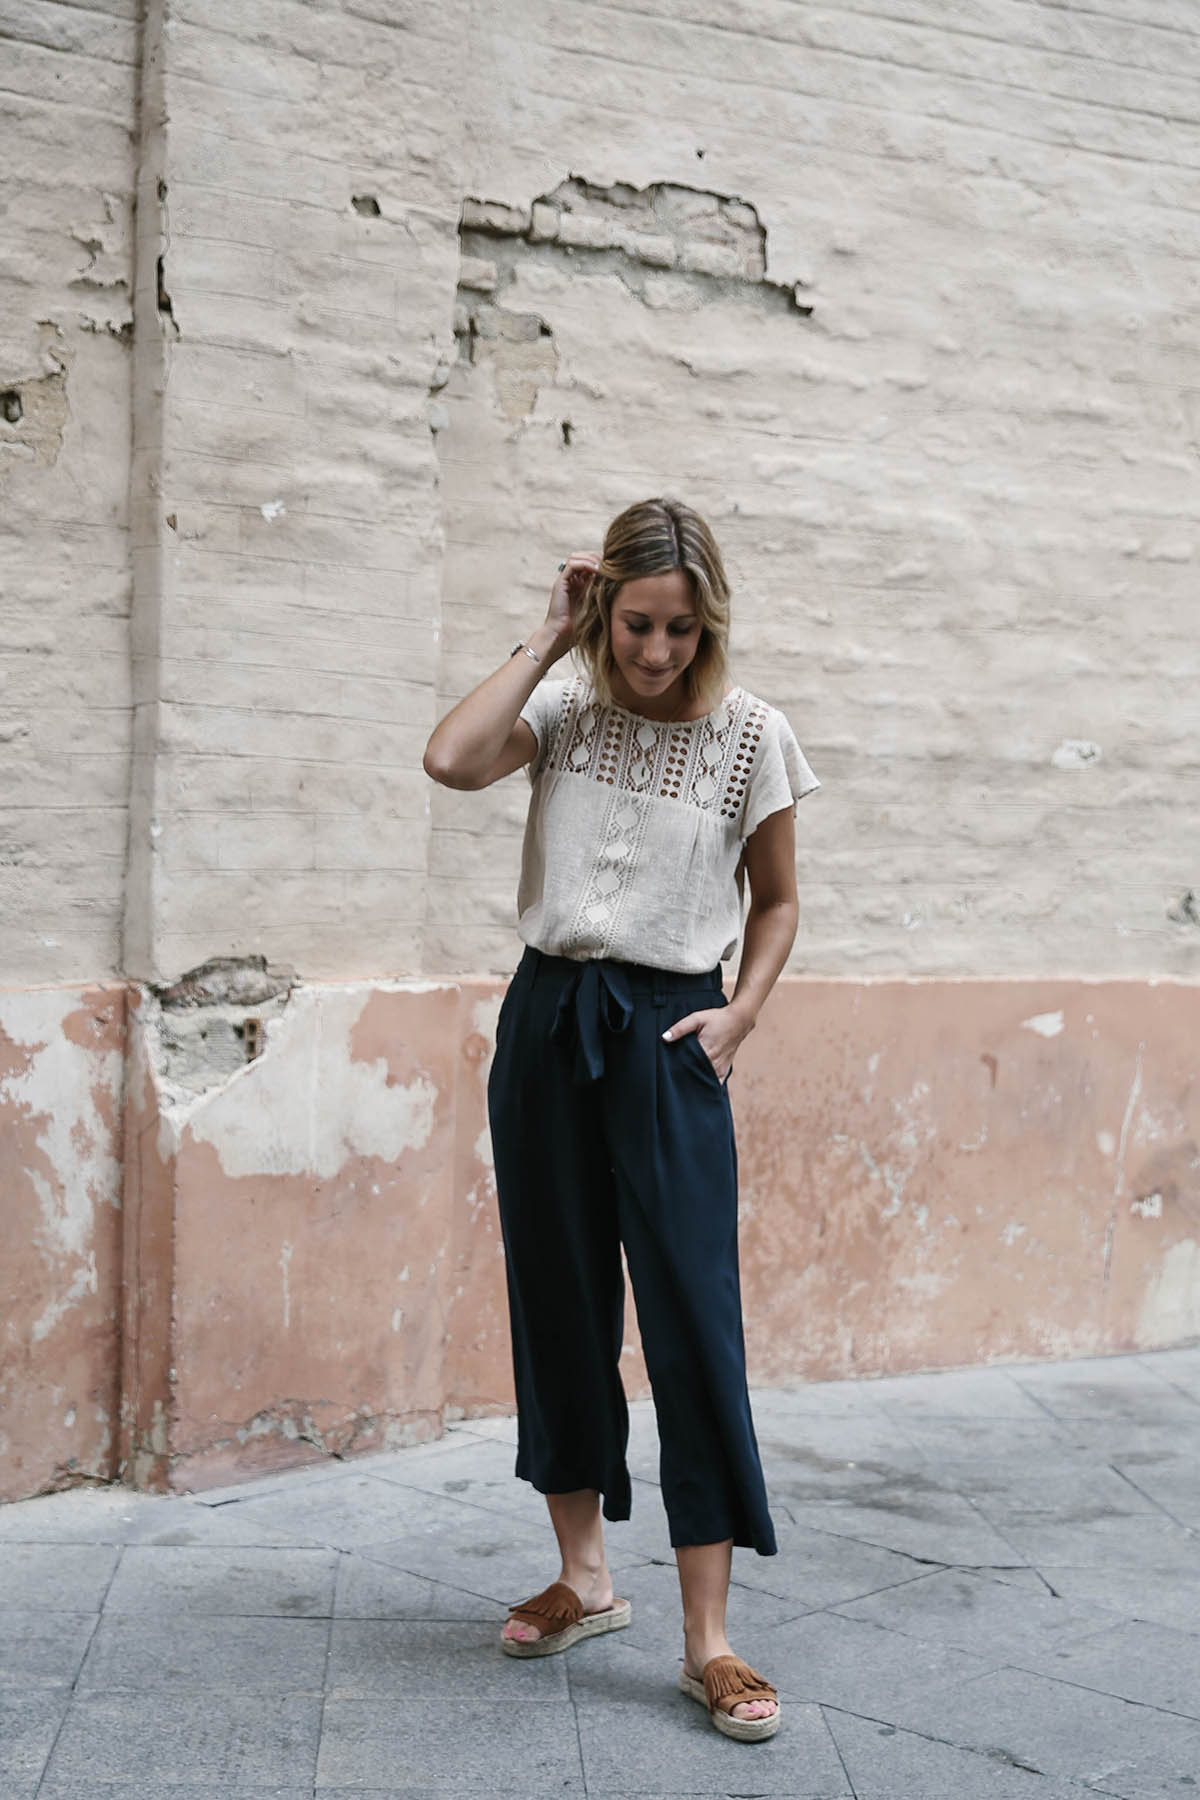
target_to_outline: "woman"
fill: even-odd
[[[783,714],[728,679],[729,590],[719,550],[705,520],[681,502],[656,497],[630,506],[609,525],[601,556],[578,550],[559,566],[545,621],[439,723],[426,746],[425,771],[448,787],[478,790],[527,765],[532,788],[518,896],[518,932],[527,947],[501,1005],[487,1095],[508,1286],[518,1418],[517,1473],[545,1495],[562,1558],[559,1579],[509,1615],[501,1645],[511,1656],[542,1656],[630,1622],[630,1603],[613,1597],[601,1522],[630,1516],[626,1403],[619,1374],[626,1254],[659,1424],[662,1489],[683,1597],[683,1690],[705,1704],[716,1728],[740,1740],[770,1737],[781,1722],[775,1689],[733,1653],[724,1629],[732,1545],[776,1552],[747,1391],[737,1255],[736,1151],[727,1084],[735,1055],[786,961],[797,927],[793,802],[819,786]],[[733,997],[724,996],[720,964],[738,947],[745,876],[751,885],[743,951]],[[573,648],[584,674],[547,680],[550,669]]]

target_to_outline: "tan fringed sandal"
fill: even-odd
[[[611,1607],[595,1613],[585,1613],[580,1598],[568,1584],[557,1580],[541,1593],[510,1610],[509,1618],[534,1626],[541,1634],[537,1639],[524,1642],[501,1635],[501,1643],[504,1653],[517,1657],[530,1658],[554,1654],[565,1650],[580,1639],[622,1628],[630,1623],[632,1608],[628,1600],[614,1598]]]
[[[713,1725],[726,1736],[744,1741],[755,1741],[771,1737],[779,1727],[781,1714],[776,1689],[740,1658],[731,1653],[712,1657],[705,1666],[700,1680],[690,1676],[681,1668],[679,1682],[681,1691],[708,1707]],[[774,1701],[777,1708],[772,1714],[754,1719],[740,1719],[732,1716],[733,1706],[757,1700]]]

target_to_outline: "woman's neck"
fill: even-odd
[[[691,697],[686,692],[681,681],[679,689],[674,694],[669,690],[662,695],[647,697],[636,694],[615,670],[609,681],[614,698],[622,708],[656,723],[673,723],[692,722],[706,715],[713,708],[706,706],[703,697]],[[721,694],[722,700],[729,691],[728,685]]]

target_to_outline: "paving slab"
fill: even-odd
[[[98,1614],[0,1607],[0,1691],[30,1687],[71,1687],[77,1676],[98,1621]]]
[[[817,1494],[825,1491],[825,1483],[847,1491],[887,1474],[908,1470],[927,1473],[930,1461],[924,1449],[913,1439],[905,1425],[895,1423],[882,1413],[868,1416],[831,1416],[781,1415],[759,1422],[756,1434],[762,1456],[777,1480],[784,1473],[793,1481],[810,1479]]]
[[[1025,1769],[1092,1785],[1131,1800],[1175,1800],[1200,1778],[1200,1721],[1015,1668],[1003,1668],[925,1692],[910,1689],[886,1700],[881,1710],[887,1722],[974,1750],[1000,1756]]]
[[[326,1702],[317,1777],[317,1794],[376,1787],[385,1776],[394,1795],[410,1795],[414,1787],[442,1794],[448,1788],[476,1787],[527,1799],[555,1796],[559,1800],[583,1800],[584,1786],[575,1716],[569,1703],[538,1705],[535,1725],[526,1710],[514,1707],[511,1696],[500,1703],[481,1702],[445,1693],[428,1707],[407,1703],[400,1697],[361,1699],[331,1698]]]
[[[972,1570],[950,1569],[933,1572],[867,1597],[832,1608],[837,1616],[861,1620],[919,1639],[934,1640],[984,1658],[1040,1664],[1060,1657],[1076,1640],[1111,1631],[1114,1622],[1111,1612],[1085,1602],[1072,1602],[1043,1589],[1034,1593]]]
[[[0,1695],[0,1791],[6,1800],[32,1800],[71,1700],[68,1689],[23,1689],[18,1686],[6,1687]]]
[[[361,1466],[347,1469],[340,1479],[311,1483],[291,1493],[275,1490],[228,1506],[222,1510],[236,1513],[243,1527],[257,1523],[280,1526],[307,1539],[338,1549],[358,1549],[391,1542],[407,1531],[422,1531],[432,1520],[449,1515],[462,1516],[453,1497],[440,1495],[361,1471]]]
[[[85,1485],[29,1499],[0,1504],[0,1545],[11,1543],[52,1543],[119,1544],[133,1540],[143,1521],[159,1521],[165,1501],[164,1496],[145,1494],[120,1486],[95,1487]]]
[[[337,1554],[329,1549],[288,1546],[283,1548],[137,1545],[126,1549],[108,1592],[105,1612],[152,1614],[171,1617],[180,1612],[239,1615],[330,1616]]]
[[[1037,1396],[1021,1384],[1028,1365],[1006,1365],[974,1369],[954,1370],[870,1378],[866,1384],[874,1405],[892,1419],[964,1417],[999,1420],[1038,1419],[1046,1413]]]
[[[986,1567],[1030,1560],[964,1496],[943,1490],[934,1480],[908,1475],[879,1484],[856,1499],[829,1498],[821,1500],[792,1497],[786,1480],[774,1483],[795,1522],[934,1562]]]
[[[446,1695],[468,1695],[476,1701],[512,1704],[515,1677],[511,1659],[498,1650],[499,1624],[477,1622],[361,1620],[335,1620],[329,1646],[327,1691],[337,1699],[386,1696],[404,1705],[438,1706]],[[540,1704],[563,1705],[568,1701],[566,1653],[522,1661],[520,1700],[522,1707]]]
[[[1037,1668],[1059,1679],[1200,1721],[1200,1616],[1194,1616],[1190,1632],[1142,1620],[1127,1620],[1059,1644],[1052,1653],[1035,1650],[1019,1659],[1024,1668]],[[1196,1615],[1200,1615],[1200,1590],[1192,1594]],[[1200,1786],[1200,1764],[1194,1772]]]
[[[922,1637],[889,1629],[868,1621],[820,1611],[777,1626],[761,1628],[750,1641],[755,1654],[747,1658],[775,1684],[782,1696],[892,1720],[888,1708],[903,1696],[959,1686],[969,1674],[986,1675],[1002,1664],[1001,1656],[971,1653],[931,1635]]]
[[[110,1587],[121,1553],[119,1548],[106,1543],[94,1545],[83,1543],[54,1544],[6,1542],[0,1545],[0,1605],[5,1607],[61,1610],[79,1613],[98,1611]]]
[[[1054,1591],[1068,1599],[1087,1602],[1120,1617],[1149,1621],[1197,1633],[1198,1594],[1200,1590],[1200,1572],[1167,1565],[1161,1568],[1117,1569],[1100,1564],[1081,1568],[1056,1565],[1045,1579],[1052,1582]]]
[[[1126,1418],[1133,1423],[1196,1425],[1197,1402],[1160,1372],[1134,1359],[1109,1358],[1026,1367],[1016,1379],[1023,1392],[1060,1420],[1097,1417],[1110,1421]]]
[[[508,1613],[504,1603],[472,1593],[449,1582],[440,1582],[413,1575],[374,1560],[369,1552],[341,1554],[333,1611],[338,1618],[370,1618],[464,1620],[491,1620],[498,1630]]]
[[[831,1800],[848,1792],[845,1771],[818,1707],[791,1704],[776,1736],[753,1744],[727,1739],[711,1725],[706,1709],[676,1690],[663,1698],[643,1691],[638,1699],[623,1693],[615,1704],[596,1701],[579,1709],[579,1738],[590,1797],[597,1789],[642,1795],[649,1793],[776,1794],[801,1791],[817,1800]]]
[[[371,1560],[428,1579],[448,1582],[465,1592],[502,1603],[506,1608],[544,1589],[558,1573],[559,1561],[548,1522],[535,1529],[487,1510],[461,1508],[453,1518],[435,1519],[390,1543],[370,1546]],[[646,1559],[609,1539],[608,1560],[613,1572]]]
[[[104,1616],[95,1632],[79,1676],[79,1690],[134,1691],[197,1689],[207,1693],[282,1694],[304,1691],[322,1692],[330,1627],[324,1618],[214,1617],[181,1612],[137,1612]]]
[[[194,1692],[81,1693],[70,1704],[47,1768],[54,1781],[194,1782],[228,1786],[298,1785],[313,1778],[319,1739],[322,1701],[320,1696],[234,1695]]]
[[[1055,1567],[1099,1567],[1128,1570],[1173,1567],[1194,1584],[1200,1577],[1200,1534],[1155,1511],[1113,1515],[1101,1506],[1082,1504],[1059,1516],[1042,1513],[1005,1513],[1000,1530],[1016,1554],[1051,1577]]]
[[[1156,1506],[1176,1522],[1200,1531],[1200,1455],[1184,1457],[1177,1448],[1174,1452],[1157,1455],[1117,1456],[1111,1465],[1114,1472],[1150,1504]]]
[[[1089,1456],[1043,1454],[1034,1459],[946,1456],[937,1467],[937,1484],[962,1496],[991,1519],[1006,1512],[1074,1515],[1080,1508],[1115,1515],[1161,1511],[1153,1498],[1138,1488],[1115,1469]]]
[[[777,1554],[768,1558],[746,1550],[733,1551],[732,1581],[750,1590],[795,1602],[795,1611],[810,1610],[855,1598],[913,1578],[940,1564],[835,1531],[795,1523],[790,1517],[776,1516]]]
[[[237,1786],[149,1781],[139,1778],[118,1782],[96,1782],[90,1777],[67,1777],[48,1777],[37,1791],[37,1800],[312,1800],[313,1788],[311,1780],[299,1785]]]
[[[1080,1800],[1112,1790],[1053,1779],[1024,1768],[1000,1750],[967,1750],[878,1721],[827,1707],[826,1720],[854,1788],[855,1800]]]

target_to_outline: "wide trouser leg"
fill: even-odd
[[[620,1222],[659,1427],[662,1489],[673,1547],[731,1540],[768,1556],[777,1550],[749,1403],[738,1265],[736,1145],[728,1092],[694,1034],[666,1045],[660,1035],[665,1026],[689,1012],[726,1003],[720,990],[668,991],[658,1004],[639,996],[632,1027],[608,1054],[605,1102],[609,1146],[616,1169]]]
[[[502,1004],[487,1091],[501,1228],[504,1244],[518,1418],[517,1474],[545,1494],[592,1488],[603,1494],[603,1514],[612,1521],[629,1517],[631,1496],[627,1465],[628,1411],[619,1372],[624,1296],[614,1179],[603,1127],[600,1082],[579,1086],[572,1079],[572,1056],[550,1037],[558,994],[553,982],[534,980],[536,960],[524,958]]]

